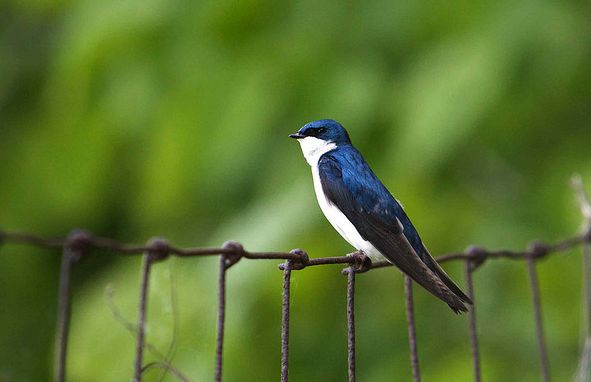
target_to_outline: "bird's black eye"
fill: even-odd
[[[326,131],[326,129],[325,127],[322,127],[318,128],[310,128],[306,130],[305,135],[313,137],[318,137],[318,136]]]

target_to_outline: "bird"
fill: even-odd
[[[324,215],[337,232],[352,246],[374,260],[385,258],[429,292],[443,301],[457,314],[468,310],[466,304],[472,304],[471,300],[452,280],[429,253],[401,204],[388,190],[371,169],[360,152],[352,145],[349,135],[341,124],[331,119],[323,119],[307,123],[295,133],[288,136],[298,141],[305,159],[311,168],[314,188],[318,203]]]

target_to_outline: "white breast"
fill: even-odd
[[[320,207],[327,219],[340,235],[350,244],[355,248],[362,251],[373,259],[382,259],[382,256],[379,252],[370,242],[363,239],[357,230],[347,217],[333,204],[325,197],[320,180],[318,168],[315,164],[312,168],[312,172],[316,196]]]
[[[382,259],[383,257],[375,247],[369,242],[363,239],[355,227],[343,213],[333,204],[326,198],[322,188],[317,164],[320,157],[324,154],[336,148],[334,143],[328,142],[312,137],[308,137],[299,140],[302,150],[307,162],[311,165],[315,192],[320,207],[327,219],[342,237],[350,244],[357,249],[362,251],[373,259]]]

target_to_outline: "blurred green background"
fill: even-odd
[[[357,3],[336,1],[170,1],[156,0],[56,1],[4,1],[0,5],[0,228],[61,236],[77,226],[127,242],[142,242],[157,234],[183,246],[216,246],[231,238],[242,242],[248,250],[286,250],[303,247],[314,257],[342,255],[351,249],[331,228],[316,205],[310,173],[298,146],[286,136],[313,119],[334,118],[343,124],[378,175],[402,202],[433,254],[462,250],[471,243],[494,248],[523,248],[534,238],[555,241],[577,232],[581,218],[567,179],[578,171],[591,188],[591,8],[588,1],[508,1],[396,2],[372,0]],[[121,321],[135,322],[140,259],[95,252],[77,265],[68,374],[72,381],[125,381],[131,378],[134,340]],[[0,251],[0,381],[43,381],[51,379],[59,253],[6,244]],[[195,381],[213,380],[217,259],[171,259],[155,266],[151,292],[147,338],[163,353],[176,338],[173,365]],[[524,263],[500,260],[487,263],[475,276],[484,379],[488,381],[539,381],[529,288]],[[225,381],[273,381],[278,380],[281,280],[276,261],[242,261],[229,271]],[[291,381],[343,381],[346,377],[345,280],[337,266],[309,269],[293,274]],[[411,380],[401,278],[392,268],[360,276],[357,289],[358,378],[362,381]],[[576,369],[581,329],[581,260],[578,250],[548,258],[539,266],[552,374],[557,381],[570,380]],[[471,376],[466,316],[454,316],[447,306],[418,288],[415,294],[421,368],[426,381],[465,381]],[[463,286],[461,263],[445,266]],[[159,373],[151,371],[145,380],[156,381]]]

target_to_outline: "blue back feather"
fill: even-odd
[[[403,225],[403,233],[417,254],[421,257],[424,251],[424,247],[418,233],[402,207],[390,193],[374,173],[357,150],[349,144],[344,144],[325,154],[319,161],[319,169],[330,183],[342,184],[347,190],[353,199],[350,204],[351,208],[359,208],[362,213],[370,215],[374,219],[379,220],[383,224],[390,227],[393,232],[399,231],[398,220]],[[334,162],[331,166],[329,162]]]

